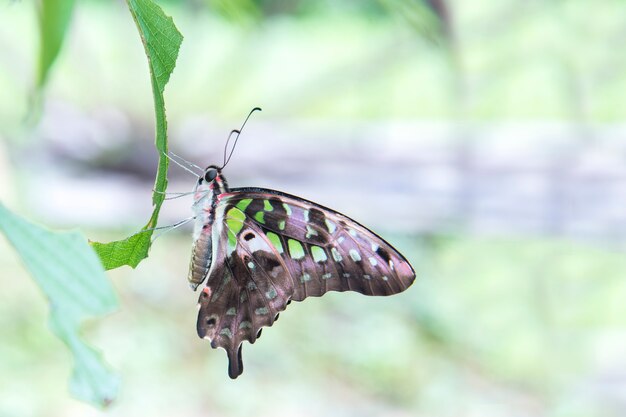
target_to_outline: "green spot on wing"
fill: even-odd
[[[265,223],[264,216],[265,213],[262,211],[260,211],[256,213],[254,217],[258,223],[264,224]]]
[[[327,260],[327,256],[325,252],[321,247],[317,246],[311,246],[311,251],[313,258],[315,262],[323,262]]]
[[[228,238],[228,251],[229,253],[233,252],[236,248],[237,244],[237,239],[236,234],[235,234],[229,229],[227,230]]]
[[[273,211],[273,207],[270,202],[269,200],[264,200],[264,210],[269,212],[272,211]]]
[[[286,221],[282,220],[278,222],[278,226],[280,230],[284,230],[285,228],[285,222]]]
[[[290,216],[292,213],[291,207],[288,204],[284,203],[283,202],[283,206],[285,210],[287,215]]]
[[[236,233],[240,233],[239,232],[243,226],[243,223],[236,220],[230,219],[227,220],[227,225],[230,230],[236,234]]]
[[[268,238],[270,242],[276,249],[279,253],[283,253],[283,248],[282,244],[278,235],[272,232],[268,232],[266,235]]]
[[[289,253],[292,258],[297,259],[303,258],[305,255],[303,247],[301,243],[293,239],[288,239],[288,243]]]
[[[236,207],[242,211],[242,212],[245,211],[245,210],[252,201],[253,200],[249,198],[247,199],[243,199],[236,204]]]
[[[242,210],[241,210],[237,207],[233,207],[227,212],[227,216],[240,221],[243,222],[245,219],[245,215]]]
[[[243,222],[245,218],[245,214],[237,208],[233,206],[227,213],[227,217],[226,221],[228,229],[234,233],[234,234],[238,234],[243,227]]]

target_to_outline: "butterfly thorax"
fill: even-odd
[[[229,191],[227,182],[217,167],[211,166],[205,170],[205,175],[199,178],[194,191],[194,202],[192,208],[195,220],[194,227],[192,256],[190,264],[190,272],[188,277],[191,287],[195,290],[199,284],[203,282],[211,265],[213,257],[212,242],[213,225],[215,221],[216,208],[219,196]]]

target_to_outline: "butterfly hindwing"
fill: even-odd
[[[329,291],[354,291],[368,295],[390,295],[403,291],[413,282],[415,275],[409,263],[390,245],[371,231],[345,216],[312,202],[275,191],[249,188],[232,190],[219,196],[213,233],[213,259],[205,287],[199,298],[198,334],[211,340],[212,346],[225,348],[229,358],[229,374],[233,379],[242,373],[241,344],[245,339],[254,344],[263,326],[271,326],[281,312],[291,300],[300,301],[310,296],[320,296]]]
[[[263,326],[271,326],[279,312],[284,310],[293,290],[285,265],[265,236],[250,222],[242,222],[237,235],[233,237],[233,231],[225,221],[217,249],[217,258],[209,272],[205,288],[200,296],[199,302],[200,308],[197,327],[199,336],[211,340],[212,346],[225,348],[229,359],[229,375],[235,379],[243,370],[241,358],[241,342],[246,339],[251,343],[255,342]]]

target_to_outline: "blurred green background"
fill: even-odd
[[[67,396],[71,357],[46,328],[47,304],[6,241],[0,239],[0,416],[282,416],[621,416],[626,414],[626,145],[626,54],[626,6],[623,1],[441,1],[361,0],[160,2],[185,37],[176,67],[165,94],[172,149],[201,165],[220,161],[226,135],[256,105],[264,109],[252,119],[226,172],[231,185],[277,188],[334,207],[378,231],[411,259],[419,278],[406,293],[383,299],[336,293],[292,305],[255,345],[244,344],[245,373],[234,382],[226,377],[226,356],[195,335],[197,293],[190,292],[186,280],[191,239],[188,229],[162,235],[137,270],[125,268],[108,272],[121,298],[121,311],[87,326],[85,334],[124,379],[119,399],[107,411],[98,411]],[[52,71],[39,122],[25,124],[36,68],[38,30],[35,4],[9,1],[0,6],[0,197],[9,207],[51,227],[80,227],[91,239],[116,239],[139,227],[148,217],[156,157],[153,145],[153,108],[145,54],[124,2],[79,1],[64,48]],[[190,200],[168,202],[163,213],[164,225],[189,216]],[[172,166],[171,190],[187,191],[194,180]]]

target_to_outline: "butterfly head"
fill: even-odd
[[[221,168],[214,165],[209,165],[204,171],[203,175],[199,177],[196,186],[196,192],[204,194],[216,194],[218,195],[224,192],[228,191],[228,185],[226,180],[222,173]]]

